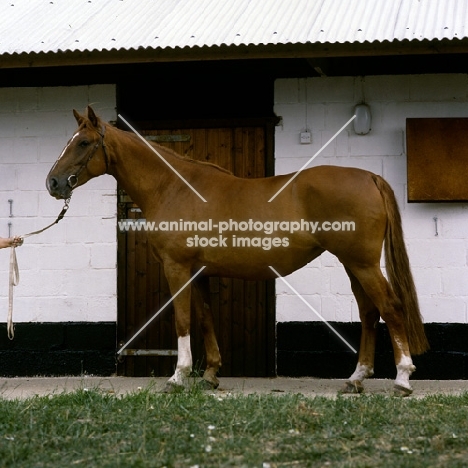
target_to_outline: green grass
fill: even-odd
[[[402,399],[378,395],[335,398],[308,398],[298,395],[269,395],[231,396],[223,394],[208,394],[196,390],[168,395],[154,393],[151,389],[120,397],[93,390],[13,401],[0,399],[0,466],[11,467],[232,467],[412,467],[468,467],[468,394],[460,396],[432,396],[419,399]]]

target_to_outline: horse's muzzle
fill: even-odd
[[[72,190],[68,182],[68,179],[49,176],[46,180],[46,186],[49,194],[57,199],[65,199],[69,198]]]

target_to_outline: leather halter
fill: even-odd
[[[109,157],[107,152],[107,148],[104,140],[105,132],[105,127],[103,124],[101,132],[97,131],[101,138],[100,142],[97,142],[89,155],[87,159],[80,167],[76,173],[71,175],[67,179],[67,183],[71,189],[75,188],[78,183],[78,178],[81,173],[87,166],[89,162],[93,157],[100,146],[103,148],[106,167],[106,173],[109,168]]]

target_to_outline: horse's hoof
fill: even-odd
[[[361,394],[364,390],[364,388],[361,382],[357,380],[353,381],[346,381],[340,393],[347,394]]]
[[[198,383],[198,387],[202,390],[214,390],[218,388],[219,384],[220,383],[214,383],[209,381],[205,379],[201,379]]]
[[[413,392],[414,391],[410,388],[408,388],[395,384],[393,390],[394,396],[401,397],[406,397],[410,396]]]
[[[204,373],[202,380],[203,384],[205,385],[205,389],[217,389],[219,386],[219,381],[216,376],[216,371],[213,372],[210,368]]]
[[[171,394],[183,391],[184,390],[184,386],[177,384],[173,382],[168,381],[165,385],[161,391],[161,393]]]

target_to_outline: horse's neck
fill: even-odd
[[[160,158],[156,153],[143,142],[132,135],[119,130],[112,140],[112,154],[111,158],[112,162],[111,167],[109,172],[114,176],[118,183],[127,193],[138,206],[144,211],[148,200],[153,200],[164,187],[182,183],[176,175]],[[170,157],[165,150],[162,148],[157,150],[166,160],[169,156],[171,166],[181,162],[175,157]]]

